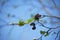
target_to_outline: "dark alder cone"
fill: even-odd
[[[36,14],[35,16],[35,20],[37,20],[42,16],[40,14]]]
[[[36,28],[37,27],[32,27],[32,30],[35,30]]]
[[[36,29],[35,24],[36,23],[32,23],[29,25],[33,26],[32,29],[33,30],[35,30]]]
[[[35,27],[35,23],[32,23],[29,25],[33,26],[34,25]]]

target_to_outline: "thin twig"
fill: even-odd
[[[43,27],[44,27],[48,29],[50,29],[46,31],[50,34],[52,32],[49,32],[50,30],[60,28],[60,26],[53,28],[51,28],[47,27],[38,21],[38,24],[39,22],[42,26]],[[57,33],[57,35],[55,39],[56,40],[56,38],[57,38],[60,31]],[[41,37],[40,38],[41,40]]]
[[[0,25],[0,28],[7,26],[11,26],[18,25],[18,23],[10,23],[12,24],[7,23],[9,24]]]
[[[55,16],[43,15],[42,14],[42,18],[47,17],[57,18],[60,19],[60,17]]]
[[[59,31],[56,36],[55,39],[56,40],[57,40],[58,34],[59,36],[60,31]]]
[[[39,23],[39,19],[37,22],[42,25],[42,27],[49,29],[53,29],[60,28],[60,26],[54,28],[50,28],[46,26],[40,22]]]

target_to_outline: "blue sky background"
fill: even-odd
[[[46,15],[50,15],[59,16],[60,18],[60,13],[58,12],[56,8],[53,7],[54,5],[52,1],[50,0],[42,0],[43,4],[45,5],[47,6],[45,6],[48,11],[52,13],[46,13],[46,12],[41,4],[38,0],[0,0],[0,25],[4,25],[2,26],[0,26],[0,40],[33,40],[33,38],[38,38],[42,35],[38,32],[40,32],[40,30],[44,30],[47,31],[47,29],[42,27],[43,26],[41,26],[37,24],[36,25],[37,29],[36,27],[36,30],[32,30],[32,28],[29,24],[25,25],[22,27],[20,27],[16,25],[14,26],[8,25],[8,23],[15,22],[16,23],[21,19],[23,19],[25,21],[31,17],[31,14],[35,14],[34,15],[38,13],[44,15],[45,14]],[[55,23],[55,24],[50,23],[53,22],[51,21],[57,22],[55,21],[60,22],[60,20],[51,18],[44,18],[40,20],[46,21],[44,20],[46,20],[47,23],[41,22],[45,24],[43,25],[49,26],[47,27],[52,27],[53,26],[54,27],[60,25]],[[49,35],[48,37],[43,37],[43,40],[54,40],[54,39],[56,35],[51,35],[53,34]],[[60,0],[54,0],[56,4],[57,5],[59,10],[60,10]],[[6,15],[10,14],[12,16],[14,15],[15,17],[9,17]],[[60,30],[58,29],[54,31],[58,32]],[[5,2],[2,6],[2,2],[5,1]],[[58,38],[57,40],[59,40]],[[15,7],[16,7],[16,8],[15,9]]]

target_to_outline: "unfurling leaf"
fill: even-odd
[[[23,22],[26,24],[29,24],[28,21]]]
[[[48,31],[47,33],[46,31],[45,37],[49,35]]]
[[[36,19],[33,18],[31,18],[27,20],[28,22],[29,23],[34,21]]]
[[[23,20],[20,20],[18,24],[19,26],[23,26],[25,24]]]
[[[42,34],[46,34],[44,33],[46,32],[41,30],[40,33]]]
[[[49,35],[49,33],[41,30],[40,33],[44,35],[45,37]]]

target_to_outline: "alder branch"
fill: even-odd
[[[46,28],[51,30],[52,29],[60,28],[60,26],[54,28],[50,28],[46,26],[40,22],[39,23],[39,19],[37,22],[42,25],[42,27]]]
[[[55,16],[43,15],[41,16],[44,17],[49,17],[56,18],[60,19],[60,17]]]
[[[57,40],[57,38],[59,35],[60,31],[58,31],[57,36],[56,34],[55,40]]]
[[[49,29],[45,32],[48,32],[50,34],[52,32],[54,31],[49,32],[50,30],[60,28],[60,26],[52,28],[50,28],[46,26],[40,22],[39,21],[38,19],[37,22],[42,25],[42,27]],[[55,39],[56,40],[60,31],[57,33],[57,37],[56,35]],[[44,35],[39,38],[38,39],[38,40],[41,39],[42,40],[42,38]]]

